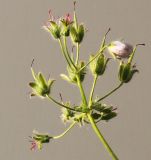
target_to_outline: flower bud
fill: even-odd
[[[109,52],[113,55],[112,56],[119,58],[128,58],[133,51],[133,46],[127,43],[122,42],[118,41],[115,41],[111,42],[110,46],[108,48]]]
[[[70,14],[68,14],[65,16],[66,17],[62,19],[61,22],[62,23],[61,30],[61,34],[67,37],[68,35],[69,37],[70,31],[70,27],[73,22],[71,18]]]
[[[81,43],[83,39],[85,30],[84,31],[84,27],[82,24],[80,25],[76,28],[75,25],[72,25],[70,31],[71,39],[73,43]]]
[[[109,60],[109,58],[106,58],[102,53],[101,55],[90,63],[90,69],[92,73],[92,74],[96,75],[94,74],[98,75],[98,76],[103,74],[106,68],[107,64]],[[90,58],[90,62],[94,57],[94,55],[91,55]]]
[[[43,26],[44,29],[51,34],[54,39],[59,39],[61,36],[61,29],[59,24],[57,24],[56,20],[55,22],[53,16],[51,15],[51,11],[49,11],[49,16],[50,18],[46,24],[46,25]]]
[[[43,77],[42,73],[39,72],[38,75],[35,74],[33,69],[30,70],[32,70],[32,74],[34,78],[35,82],[30,82],[29,84],[33,91],[33,94],[32,92],[31,96],[35,96],[35,95],[39,96],[43,98],[50,94],[50,90],[52,85],[54,81],[55,80],[50,80],[50,78],[47,82],[44,76]]]
[[[77,75],[77,71],[67,66],[68,76],[64,74],[59,75],[65,80],[72,83],[77,83],[77,76],[76,78]],[[79,77],[81,82],[83,82],[84,78],[85,78],[86,70],[85,68],[81,70],[80,69],[83,67],[84,67],[85,63],[83,61],[79,63],[77,67],[77,69],[81,71],[79,73],[78,71],[78,75]]]
[[[134,74],[135,73],[139,71],[135,68],[134,64],[132,67],[131,63],[127,63],[121,62],[120,64],[118,76],[119,76],[119,80],[124,83],[128,83],[132,78]]]

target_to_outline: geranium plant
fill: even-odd
[[[51,88],[53,87],[55,80],[51,79],[46,80],[43,74],[40,71],[37,75],[33,69],[33,62],[31,66],[31,70],[34,81],[29,83],[32,90],[31,96],[35,96],[52,101],[62,109],[61,118],[64,123],[69,123],[69,127],[61,134],[57,136],[55,136],[48,134],[43,134],[33,130],[33,133],[31,143],[31,149],[41,149],[44,143],[48,143],[53,140],[58,139],[62,137],[66,134],[78,123],[81,127],[85,124],[91,125],[94,131],[110,155],[114,160],[118,160],[117,155],[113,151],[105,139],[97,125],[103,121],[109,121],[117,116],[116,108],[109,104],[104,104],[102,101],[116,91],[122,86],[130,81],[133,77],[134,73],[138,72],[137,66],[133,64],[133,60],[136,49],[138,45],[145,45],[143,44],[138,44],[134,46],[128,43],[121,41],[113,41],[109,43],[106,43],[106,37],[110,29],[105,34],[98,50],[95,54],[91,55],[88,62],[80,60],[80,47],[84,38],[86,31],[84,24],[78,22],[75,9],[75,1],[74,4],[74,9],[73,20],[70,14],[66,14],[65,16],[55,20],[53,16],[51,11],[49,11],[49,18],[47,22],[43,27],[53,38],[57,42],[60,44],[61,52],[66,61],[67,65],[67,74],[60,74],[61,78],[66,81],[72,85],[76,85],[79,89],[81,97],[81,101],[74,105],[69,101],[65,102],[57,100],[52,96]],[[95,97],[94,94],[95,86],[98,79],[103,76],[106,71],[107,66],[112,56],[114,60],[119,62],[118,73],[119,85],[108,93],[101,97]],[[87,97],[84,89],[83,84],[88,69],[89,69],[94,79],[89,96]],[[74,52],[69,50],[67,42],[67,38],[71,38],[71,42],[76,48],[76,53],[72,53]],[[107,50],[109,54],[105,51]]]

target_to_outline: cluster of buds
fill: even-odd
[[[74,20],[72,20],[71,16],[68,12],[63,18],[60,18],[56,20],[54,20],[54,18],[51,13],[51,9],[49,12],[49,19],[46,24],[42,27],[51,34],[54,39],[60,39],[62,35],[63,36],[68,37],[70,35],[73,42],[74,43],[81,43],[83,39],[85,30],[83,24],[78,25],[77,22],[76,18],[76,14],[74,12]]]

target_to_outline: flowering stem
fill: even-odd
[[[98,102],[106,98],[116,91],[117,90],[123,85],[123,81],[122,83],[120,83],[117,87],[107,94],[98,100],[96,101]]]
[[[47,95],[47,98],[55,103],[60,106],[65,108],[76,112],[76,111],[79,112],[83,112],[79,110],[76,110],[65,105],[64,105],[61,103],[57,101],[53,98],[51,96]]]
[[[77,84],[79,88],[82,98],[83,104],[84,104],[84,108],[88,107],[87,106],[87,101],[84,90],[82,84],[78,75],[76,76],[77,80]]]
[[[94,92],[95,87],[97,79],[98,79],[98,75],[96,74],[94,77],[94,79],[91,91],[89,101],[89,108],[91,106]]]
[[[114,160],[118,160],[118,158],[113,151],[107,142],[98,128],[94,120],[90,114],[87,114],[88,117],[92,126],[92,127],[96,134],[99,138],[102,143],[109,153],[113,159]]]
[[[70,61],[69,60],[66,54],[63,46],[62,41],[61,39],[58,39],[61,49],[62,53],[66,60],[69,66],[71,67]]]
[[[107,47],[108,46],[104,46],[91,60],[78,71],[78,73],[86,67],[93,61],[101,54],[102,54],[102,53]]]
[[[74,63],[69,54],[69,52],[67,46],[66,37],[64,35],[64,43],[66,55],[71,63],[76,70],[76,67]]]
[[[69,132],[70,129],[73,128],[76,123],[77,122],[73,122],[63,133],[57,136],[51,137],[54,139],[58,139],[62,137]]]
[[[75,64],[77,65],[79,60],[79,43],[77,43],[77,52]]]

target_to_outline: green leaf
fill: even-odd
[[[108,114],[107,113],[104,117],[103,115],[101,119],[104,120],[108,121],[109,120],[117,116],[117,113],[116,112],[112,112]]]
[[[93,113],[90,115],[94,118],[92,119],[98,120],[101,116],[102,115],[97,113]]]

